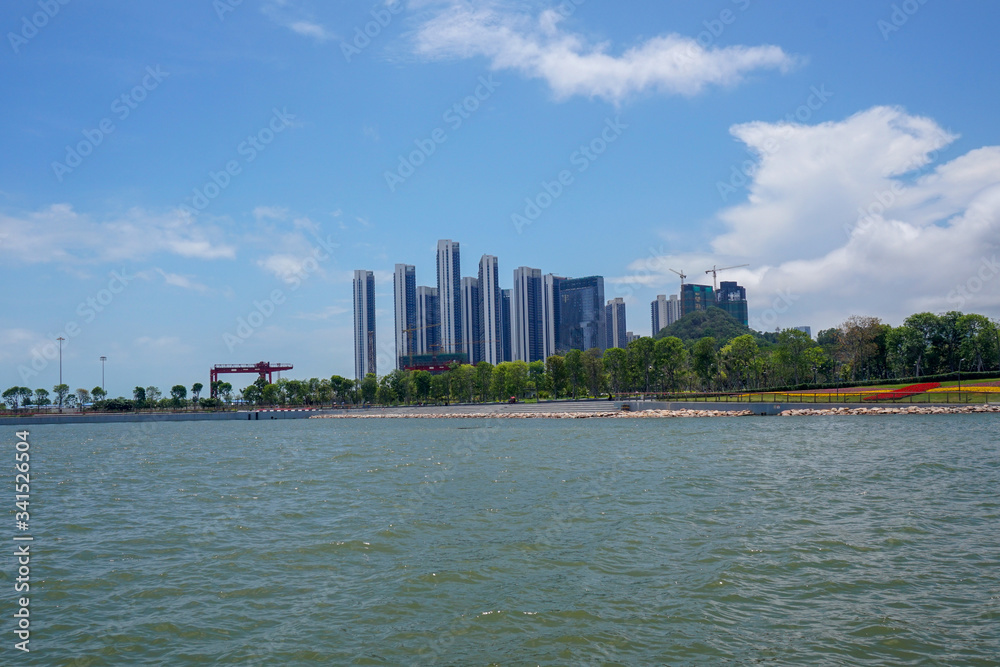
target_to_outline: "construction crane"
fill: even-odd
[[[713,266],[713,268],[705,271],[706,274],[713,274],[713,284],[714,292],[718,292],[717,281],[717,273],[723,271],[739,268],[747,267],[751,266],[747,264],[742,265],[720,268]]]
[[[688,276],[683,273],[683,271],[677,271],[673,269],[668,269],[678,275],[679,275],[680,278],[682,287],[685,283],[684,282],[685,280]]]
[[[212,398],[217,397],[216,385],[220,374],[239,373],[257,373],[260,378],[266,378],[268,385],[272,383],[272,373],[293,369],[292,364],[286,364],[282,363],[274,364],[262,361],[255,364],[225,364],[215,365],[210,371],[210,389]]]

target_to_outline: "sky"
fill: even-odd
[[[568,277],[605,276],[607,298],[625,297],[629,330],[649,336],[651,300],[679,290],[679,270],[693,283],[712,284],[706,268],[750,265],[718,274],[747,287],[751,324],[758,331],[807,325],[815,332],[867,314],[897,326],[912,312],[958,310],[1000,317],[1000,125],[1000,64],[994,43],[1000,5],[989,1],[632,0],[373,1],[207,0],[156,3],[62,0],[14,0],[0,8],[0,385],[52,388],[59,380],[57,337],[62,337],[62,375],[72,389],[101,385],[103,363],[108,394],[130,396],[134,386],[207,383],[212,364],[268,361],[294,364],[287,377],[354,376],[351,279],[355,268],[376,273],[379,373],[393,368],[392,268],[397,262],[416,265],[418,285],[435,285],[435,246],[440,238],[461,242],[463,275],[476,276],[481,255],[497,255],[505,288],[520,265]],[[249,384],[253,376],[233,376],[234,387]]]

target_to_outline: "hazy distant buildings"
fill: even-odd
[[[796,327],[792,327],[792,329],[804,332],[805,333],[811,338],[812,338],[811,327],[809,326],[798,326]]]
[[[355,373],[356,379],[360,380],[370,373],[377,374],[376,351],[375,281],[372,271],[358,270],[354,272],[353,286],[355,363]]]
[[[630,344],[634,341],[643,337],[630,331],[626,333],[626,345]]]
[[[625,348],[627,345],[627,332],[625,302],[623,298],[618,297],[607,302],[606,307],[606,322],[607,348]]]
[[[680,296],[682,317],[693,312],[707,310],[708,307],[715,305],[714,290],[712,286],[698,285],[689,283],[681,286],[681,292]]]
[[[405,359],[416,352],[417,303],[415,266],[403,264],[396,264],[394,272],[394,322],[397,368],[403,368]]]
[[[437,247],[437,284],[438,294],[441,353],[458,353],[463,351],[462,346],[463,341],[461,307],[461,282],[460,243],[449,240],[439,240]]]
[[[746,295],[746,290],[733,281],[723,281],[717,294],[716,305],[725,311],[735,319],[745,326],[749,326],[748,309],[748,305]]]
[[[480,283],[478,278],[464,277],[461,281],[461,287],[462,349],[467,356],[468,363],[473,365],[480,361],[482,352],[479,347],[483,339],[480,327],[481,320]]]
[[[604,292],[604,280],[602,275],[563,280],[559,286],[559,324],[556,342],[557,351],[561,354],[573,349],[586,350],[593,348],[606,349],[607,342],[606,315]]]
[[[557,353],[557,347],[556,342],[559,324],[559,287],[567,278],[548,274],[543,277],[543,310],[542,314],[544,335],[543,340],[543,360]]]
[[[670,295],[669,298],[665,295],[658,295],[656,300],[651,303],[651,326],[652,335],[655,336],[664,328],[671,325],[681,317],[681,304],[677,295]]]
[[[479,346],[480,351],[477,357],[479,361],[485,361],[493,365],[500,363],[503,359],[503,337],[501,333],[501,328],[505,320],[501,313],[502,304],[501,289],[499,284],[498,263],[497,257],[490,255],[483,255],[480,261],[479,270],[479,286],[481,341]]]
[[[417,324],[416,353],[420,355],[436,354],[440,352],[440,337],[439,333],[440,327],[439,316],[440,312],[437,288],[422,286],[417,288]]]
[[[544,348],[543,337],[543,284],[541,270],[527,267],[520,267],[514,271],[513,304],[513,352],[515,361],[531,362],[543,359]]]

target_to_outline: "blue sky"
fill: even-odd
[[[374,270],[378,281],[380,373],[392,369],[392,267],[398,261],[417,265],[418,284],[434,285],[434,249],[438,238],[461,242],[464,275],[475,275],[481,254],[497,254],[505,281],[522,264],[565,276],[605,275],[608,297],[625,296],[630,330],[649,335],[649,301],[679,289],[672,267],[703,283],[710,266],[751,265],[722,275],[748,286],[752,325],[759,329],[835,326],[852,314],[876,315],[895,325],[911,312],[953,310],[1000,315],[996,257],[1000,226],[1000,141],[997,118],[1000,65],[994,45],[1000,10],[994,2],[762,2],[755,0],[601,2],[594,0],[331,2],[264,0],[137,3],[18,0],[0,9],[4,40],[0,48],[0,281],[0,384],[50,388],[59,380],[52,339],[63,335],[63,376],[71,388],[99,385],[102,355],[106,355],[108,392],[128,396],[133,386],[206,383],[212,363],[291,361],[295,378],[353,375],[350,278],[354,268]]]

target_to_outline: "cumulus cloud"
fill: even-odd
[[[655,264],[665,284],[676,285],[677,279],[665,266],[750,262],[753,267],[725,274],[748,287],[751,312],[778,314],[763,326],[834,326],[851,314],[874,314],[895,322],[916,311],[962,310],[995,315],[1000,311],[1000,267],[996,260],[1000,250],[1000,146],[982,147],[943,163],[938,161],[938,153],[958,138],[927,117],[913,116],[899,108],[875,107],[841,121],[814,125],[753,123],[732,127],[732,133],[760,157],[750,180],[747,201],[721,210],[717,217],[725,229],[711,243],[714,253],[639,259],[629,268],[634,274]]]
[[[299,3],[292,0],[272,0],[262,5],[262,11],[271,21],[300,35],[320,41],[325,41],[335,37],[325,26],[311,18],[310,14]]]
[[[615,54],[609,43],[592,43],[583,36],[563,29],[564,14],[554,9],[544,10],[539,16],[511,11],[501,3],[473,3],[466,0],[454,0],[446,3],[431,3],[437,11],[418,28],[415,38],[415,50],[418,55],[431,59],[487,58],[494,70],[514,70],[528,77],[545,80],[558,100],[578,96],[599,98],[618,103],[633,95],[650,91],[688,96],[696,95],[709,86],[730,86],[741,82],[747,74],[760,70],[788,71],[797,61],[777,46],[702,47],[695,39],[676,34],[660,35]]]
[[[0,256],[16,256],[19,261],[30,263],[58,262],[67,265],[82,263],[115,262],[140,259],[162,253],[188,258],[210,260],[235,258],[235,247],[225,242],[222,230],[202,221],[197,223],[182,210],[157,215],[135,207],[120,216],[98,219],[78,213],[69,204],[55,204],[39,211],[10,215],[0,213],[0,236],[5,237],[0,247]]]

